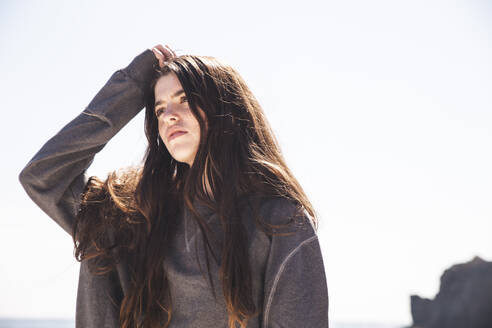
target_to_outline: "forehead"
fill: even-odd
[[[169,73],[160,77],[157,81],[154,88],[155,98],[156,101],[160,100],[164,100],[168,98],[182,88],[182,87],[178,79],[174,73]]]

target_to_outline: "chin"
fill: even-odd
[[[188,163],[193,162],[190,159],[190,157],[184,156],[173,156],[173,157],[176,161],[184,164],[188,164],[189,165]]]
[[[172,157],[177,161],[183,163],[192,163],[194,158],[195,153],[189,151],[189,149],[179,149],[182,151],[175,151],[171,153]]]

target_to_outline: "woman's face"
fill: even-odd
[[[155,96],[155,112],[158,122],[158,128],[159,134],[171,156],[178,162],[186,163],[191,167],[198,149],[200,141],[200,127],[189,106],[183,89],[178,79],[174,73],[168,73],[158,79],[154,88]],[[202,109],[198,108],[201,115],[205,120],[205,115]]]

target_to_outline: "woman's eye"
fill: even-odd
[[[162,109],[158,109],[156,112],[156,115],[157,117],[160,116],[160,113],[161,115],[164,110],[161,108]]]
[[[182,96],[184,97],[181,97],[181,103],[187,102],[187,100],[186,96]]]

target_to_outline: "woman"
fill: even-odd
[[[76,327],[328,327],[328,296],[323,261],[316,232],[317,224],[314,210],[299,184],[286,165],[263,111],[243,80],[234,69],[211,57],[195,56],[176,56],[170,48],[159,45],[136,57],[127,67],[114,73],[86,109],[46,143],[21,172],[19,178],[28,195],[52,218],[73,237],[76,260],[81,261],[76,312]],[[145,106],[145,129],[148,145],[142,166],[112,173],[103,181],[85,174],[94,157],[117,132],[135,116]]]

